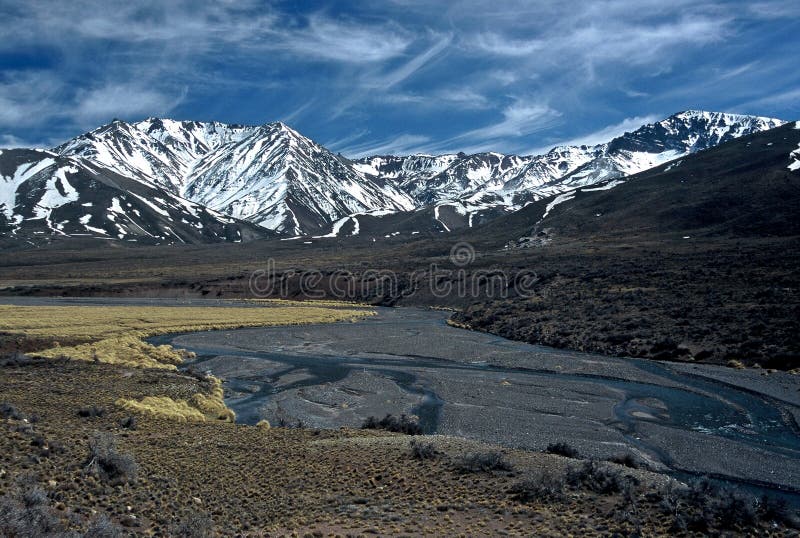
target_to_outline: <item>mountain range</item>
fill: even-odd
[[[700,111],[685,111],[597,145],[559,146],[542,155],[522,156],[495,153],[393,156],[377,156],[351,160],[332,152],[280,122],[254,126],[151,118],[133,124],[116,120],[49,150],[14,149],[0,151],[0,233],[34,243],[64,236],[85,236],[122,241],[150,243],[241,241],[270,236],[387,236],[437,233],[476,226],[545,198],[566,197],[577,189],[599,184],[608,189],[624,182],[624,178],[742,136],[779,127],[786,122],[771,118]]]

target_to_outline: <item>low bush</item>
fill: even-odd
[[[115,523],[105,514],[101,514],[93,518],[83,536],[83,538],[122,538],[125,534],[121,527]]]
[[[135,482],[138,471],[138,466],[131,454],[120,452],[116,445],[116,439],[109,433],[95,432],[89,442],[89,453],[86,463],[86,471],[113,485]]]
[[[78,410],[78,416],[84,418],[88,418],[103,417],[106,413],[106,409],[101,407],[91,406],[87,407],[83,407]]]
[[[469,454],[461,459],[456,466],[457,470],[463,473],[471,473],[500,471],[513,471],[513,466],[505,457],[501,452],[495,451],[490,452]]]
[[[212,519],[206,514],[197,512],[193,512],[179,522],[170,529],[169,535],[175,538],[214,538],[214,525]]]
[[[427,460],[434,459],[439,455],[432,443],[426,443],[418,442],[413,439],[410,443],[412,458],[420,460]]]
[[[566,443],[562,442],[558,443],[550,443],[545,451],[547,453],[554,454],[571,458],[580,458],[580,455],[577,449]]]
[[[613,456],[607,459],[607,461],[628,467],[634,469],[647,468],[647,463],[637,456],[631,453],[626,453]]]
[[[579,488],[602,494],[612,494],[624,491],[627,481],[634,481],[635,479],[631,477],[624,477],[621,472],[595,460],[589,460],[578,466],[572,466],[567,470],[566,480],[569,485],[575,488]]]
[[[120,426],[125,429],[135,430],[137,426],[137,420],[135,416],[129,416],[120,420]]]
[[[509,491],[513,499],[523,503],[538,502],[551,502],[560,501],[565,499],[565,481],[563,476],[558,476],[547,471],[541,471],[532,474],[523,480],[513,485]]]
[[[375,429],[407,434],[408,435],[419,435],[423,433],[421,428],[418,422],[403,414],[398,418],[388,413],[383,419],[378,420],[373,416],[368,417],[362,425],[362,429]]]
[[[16,407],[6,402],[2,402],[4,403],[0,403],[0,415],[3,419],[22,420],[24,416]]]
[[[772,497],[764,495],[759,499],[757,507],[759,517],[764,521],[771,523],[776,524],[794,527],[798,527],[798,522],[796,516],[791,511],[789,505],[786,500],[779,498]]]
[[[18,484],[16,489],[0,498],[0,536],[33,538],[34,537],[55,536],[60,534],[63,530],[63,525],[48,502],[48,498],[44,490],[31,479],[24,479]]]

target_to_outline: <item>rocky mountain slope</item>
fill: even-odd
[[[653,124],[649,124],[604,143],[592,146],[559,146],[542,155],[520,157],[489,153],[470,155],[417,156],[401,157],[370,157],[356,161],[356,167],[368,177],[383,178],[397,182],[419,205],[435,204],[448,207],[448,211],[464,215],[484,212],[489,208],[515,210],[530,202],[610,179],[625,177],[747,134],[772,129],[785,123],[781,120],[762,117],[689,110],[679,113]],[[471,226],[472,220],[464,217],[462,225]]]
[[[17,168],[6,173],[4,225],[8,230],[32,219],[25,196],[17,200],[17,189],[32,170],[55,174],[59,170],[76,168],[80,176],[114,178],[115,189],[131,189],[158,207],[161,200],[173,200],[173,207],[183,207],[184,199],[209,208],[207,222],[216,219],[215,230],[223,228],[238,218],[282,235],[351,236],[367,234],[371,237],[439,233],[477,226],[535,201],[605,181],[615,187],[625,177],[733,139],[782,125],[779,119],[688,110],[595,146],[559,146],[542,155],[520,156],[495,153],[369,157],[353,161],[333,153],[280,122],[254,126],[151,118],[134,124],[117,120],[77,137],[47,152],[28,153],[29,164],[39,155],[41,163],[30,167],[24,180],[16,178]],[[153,238],[179,236],[198,240],[206,236],[191,230],[177,231],[189,218],[180,217],[169,227],[175,234],[147,229]],[[85,225],[76,232],[65,223],[63,231],[57,226],[45,226],[38,235],[88,233]],[[114,226],[89,224],[113,237],[128,237]],[[95,218],[88,212],[71,217],[78,221]],[[100,193],[111,204],[116,195]],[[61,159],[55,169],[49,161],[56,157]],[[125,217],[135,222],[139,217],[132,212]],[[207,239],[228,237],[214,232]],[[81,203],[92,194],[82,192]],[[48,192],[60,192],[56,186]]]
[[[141,122],[130,124],[117,120],[55,148],[58,154],[99,164],[117,173],[165,188],[176,194],[238,218],[246,219],[271,230],[294,235],[314,230],[346,215],[362,211],[380,210],[401,211],[411,209],[413,204],[408,196],[391,184],[367,178],[356,172],[347,160],[334,154],[279,122],[258,126],[231,125],[150,118]]]
[[[618,179],[605,180],[589,187],[582,187],[565,194],[533,203],[513,214],[504,216],[474,232],[475,236],[500,237],[500,229],[507,237],[519,234],[509,247],[529,247],[564,239],[659,237],[669,237],[690,242],[702,236],[732,235],[739,237],[790,237],[800,234],[800,225],[796,217],[800,212],[800,170],[796,151],[800,144],[800,122],[794,122],[768,131],[760,132],[725,143],[701,153],[664,164],[629,177],[623,183]]]
[[[0,233],[36,244],[54,237],[87,237],[153,244],[192,243],[223,241],[240,241],[266,236],[269,232],[184,199],[159,186],[116,173],[83,159],[67,158],[46,150],[1,150],[0,155]]]

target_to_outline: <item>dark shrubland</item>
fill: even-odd
[[[10,493],[0,497],[0,536],[28,538],[62,536],[63,525],[52,508],[46,493],[35,481],[32,477],[25,477],[19,481],[15,489]]]
[[[577,449],[566,443],[561,442],[559,443],[552,443],[546,448],[545,452],[552,454],[560,455],[571,458],[579,458],[580,455]]]
[[[362,429],[372,429],[383,430],[410,435],[419,435],[423,433],[417,421],[404,414],[397,418],[393,415],[389,414],[379,420],[372,416],[368,417],[362,425]]]
[[[211,518],[205,513],[193,511],[170,529],[170,535],[176,538],[214,538],[214,524]]]

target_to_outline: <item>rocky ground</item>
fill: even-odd
[[[261,418],[288,424],[300,423],[326,428],[357,427],[368,417],[403,413],[435,416],[432,431],[532,450],[543,450],[551,443],[568,442],[587,457],[608,458],[631,453],[655,468],[723,476],[800,491],[800,435],[793,415],[800,411],[800,377],[787,373],[636,361],[531,346],[446,325],[447,312],[400,308],[379,310],[379,314],[357,323],[199,333],[179,337],[172,342],[202,355],[223,354],[195,365],[225,379],[232,407],[254,424]]]
[[[498,456],[485,444],[445,437],[414,437],[377,431],[264,428],[226,423],[175,423],[139,415],[134,421],[114,405],[115,398],[165,393],[177,398],[198,391],[198,380],[180,373],[126,368],[114,365],[52,360],[0,366],[0,393],[3,399],[0,444],[0,504],[2,532],[14,534],[13,524],[26,525],[26,531],[39,536],[112,529],[120,535],[242,536],[483,535],[662,535],[726,527],[731,532],[753,532],[789,535],[790,515],[767,504],[751,505],[743,518],[722,517],[740,498],[713,495],[699,486],[689,490],[660,475],[610,464],[585,467],[581,461],[556,455],[505,450]],[[113,441],[97,446],[98,431]],[[413,451],[411,440],[425,446]]]

